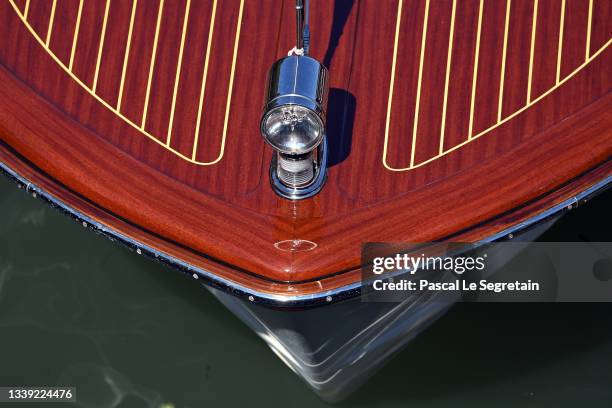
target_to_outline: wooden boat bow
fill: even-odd
[[[297,202],[277,197],[268,184],[268,168],[272,152],[261,139],[259,125],[268,67],[292,47],[294,26],[280,22],[291,20],[294,12],[288,1],[210,0],[111,1],[5,0],[0,5],[0,160],[5,171],[89,225],[218,286],[260,301],[321,298],[358,287],[361,243],[368,241],[421,242],[445,239],[479,241],[531,219],[610,180],[612,144],[612,111],[611,78],[612,6],[609,1],[440,1],[420,0],[316,2],[312,10],[312,54],[330,69],[328,124],[330,159],[327,183],[318,196]]]

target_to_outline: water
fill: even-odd
[[[197,283],[166,267],[139,256],[95,234],[28,195],[4,178],[0,178],[0,386],[76,385],[80,407],[180,408],[195,407],[327,407],[251,332]],[[341,407],[492,407],[576,407],[610,407],[612,403],[612,304],[460,304],[406,348]],[[610,240],[612,193],[608,193],[564,218],[544,238],[550,240]]]

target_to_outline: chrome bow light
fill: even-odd
[[[271,185],[280,196],[291,199],[303,199],[316,194],[323,186],[326,174],[327,149],[326,136],[326,110],[328,90],[328,71],[320,62],[308,56],[309,35],[307,22],[308,16],[308,1],[306,1],[306,17],[304,17],[304,0],[296,0],[298,44],[288,56],[274,63],[269,72],[264,108],[260,126],[262,135],[267,143],[275,150],[270,169]]]

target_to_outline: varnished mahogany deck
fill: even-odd
[[[449,238],[479,240],[514,225],[584,190],[611,174],[612,132],[611,58],[612,2],[604,0],[411,1],[407,0],[311,1],[312,53],[331,69],[329,136],[332,163],[325,189],[313,199],[293,203],[277,197],[268,186],[269,149],[265,147],[258,130],[267,68],[293,46],[293,1],[205,0],[2,0],[0,10],[0,161],[70,206],[135,241],[257,291],[284,295],[322,292],[357,281],[361,242],[370,241],[426,241]],[[304,240],[307,251],[286,251],[283,241]]]

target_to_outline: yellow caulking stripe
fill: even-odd
[[[589,57],[590,51],[590,44],[592,25],[593,4],[593,0],[589,0],[588,19],[587,29],[586,40],[585,59],[586,61]]]
[[[537,23],[538,7],[538,0],[534,0],[531,38],[530,50],[529,69],[528,74],[527,95],[526,100],[528,105],[531,99],[531,91],[533,71],[533,63],[535,46],[536,32]]]
[[[477,80],[478,68],[479,53],[481,32],[482,23],[483,7],[483,0],[480,0],[479,7],[478,21],[477,30],[476,45],[474,63],[472,82],[471,102],[470,107],[470,115],[468,133],[468,139],[472,138],[474,116],[475,100]]]
[[[27,19],[29,10],[30,2],[30,0],[26,0],[25,8],[24,9],[23,18],[26,19]]]
[[[97,60],[95,70],[93,83],[92,87],[92,91],[95,93],[96,92],[100,66],[102,53],[104,45],[108,15],[111,0],[106,0],[105,13],[104,11],[103,23],[100,36],[100,41],[98,49]]]
[[[47,48],[49,46],[53,27],[56,8],[57,4],[57,0],[53,0],[48,26],[45,44],[46,44]]]
[[[121,107],[122,98],[125,79],[129,58],[131,41],[136,10],[137,6],[137,0],[133,0],[130,20],[125,49],[124,59],[123,64],[118,96],[117,105],[117,111],[120,111]]]
[[[234,43],[233,58],[230,75],[230,79],[228,87],[228,96],[227,100],[225,116],[224,121],[223,134],[221,144],[220,154],[214,162],[218,162],[221,158],[223,154],[225,146],[227,131],[229,115],[231,103],[233,86],[235,71],[236,63],[238,52],[240,35],[244,4],[244,0],[241,0],[240,4],[238,21],[237,26],[235,41]]]
[[[500,78],[500,87],[498,105],[498,121],[501,121],[502,117],[503,100],[504,92],[505,71],[506,63],[506,59],[508,38],[509,22],[511,6],[511,0],[507,0],[506,9],[503,46],[502,56],[502,60]]]
[[[556,78],[556,84],[558,85],[560,81],[560,74],[562,58],[563,39],[564,29],[565,10],[565,6],[566,0],[562,0],[561,4],[560,21],[559,35],[558,44],[557,63]]]
[[[164,0],[160,0],[154,36],[154,41],[153,43],[151,60],[149,68],[149,72],[146,91],[140,130],[144,131],[147,115],[151,88],[155,62],[156,58],[156,54],[159,35],[160,28],[163,12],[164,4]]]
[[[207,44],[204,67],[202,78],[201,90],[199,98],[198,110],[192,153],[192,160],[195,160],[198,144],[202,113],[206,84],[209,61],[212,45],[212,41],[213,37],[216,14],[217,0],[214,0],[213,3]]]
[[[439,153],[441,154],[443,151],[444,141],[445,127],[445,123],[447,107],[447,101],[450,75],[452,54],[453,41],[454,35],[454,28],[456,9],[456,0],[453,0],[452,6],[451,19],[449,33],[449,39],[447,55],[447,61],[445,81],[443,104],[441,127],[440,141],[439,146]]]
[[[385,160],[383,157],[383,163],[386,168],[391,171],[398,172],[415,169],[423,166],[464,146],[474,140],[488,133],[503,124],[517,116],[550,94],[573,77],[604,51],[612,44],[612,39],[610,39],[596,52],[591,55],[590,58],[565,77],[556,85],[551,88],[547,91],[531,101],[531,102],[495,124],[473,136],[471,140],[466,140],[449,149],[444,151],[444,153],[430,158],[413,166],[405,168],[393,168],[387,165]]]
[[[388,101],[385,129],[385,137],[383,147],[383,162],[385,167],[388,167],[386,162],[388,143],[388,138],[392,105],[396,65],[398,49],[399,36],[401,24],[401,19],[403,0],[399,0],[398,5],[395,34],[392,61],[390,81]]]
[[[487,128],[447,150],[445,150],[441,153],[417,164],[412,163],[409,167],[403,168],[396,168],[392,167],[387,164],[387,158],[389,139],[394,84],[397,59],[401,19],[402,0],[399,0],[391,72],[386,120],[382,162],[385,168],[390,171],[397,172],[407,171],[421,167],[454,151],[464,146],[474,140],[486,134],[522,113],[543,99],[572,78],[577,74],[602,53],[612,44],[612,39],[610,39],[599,49],[595,52],[591,54],[587,60],[563,78],[559,78],[559,74],[563,39],[563,27],[565,8],[565,0],[562,0],[561,11],[561,17],[557,71],[557,83],[545,92],[534,99],[521,108]],[[507,32],[509,24],[510,6],[510,0],[508,0],[506,11],[505,43],[507,44]]]
[[[182,159],[195,165],[206,166],[218,163],[223,158],[226,135],[225,130],[222,136],[222,145],[219,155],[214,161],[206,162],[201,162],[195,161],[176,150],[166,146],[164,143],[122,114],[98,95],[92,91],[92,89],[73,73],[68,68],[45,44],[45,43],[32,27],[18,8],[13,0],[8,0],[15,12],[32,36],[54,61],[80,86],[85,90],[102,105],[120,118],[133,128],[154,142]],[[234,58],[232,62],[232,67],[230,79],[230,89],[232,86],[240,34],[240,29],[242,21],[243,15],[244,0],[241,0],[240,6],[239,19],[237,27],[237,34],[234,49]],[[229,108],[231,100],[228,98],[225,121],[227,129],[227,125],[229,114]]]
[[[424,19],[421,42],[420,57],[418,77],[416,98],[414,119],[413,128],[412,144],[410,165],[412,166],[414,162],[416,142],[419,114],[420,98],[423,66],[425,50],[426,50],[426,44],[427,28],[429,8],[430,1],[426,0],[425,9]]]
[[[172,129],[173,122],[176,102],[177,94],[180,81],[180,74],[182,63],[185,41],[188,23],[189,14],[190,8],[190,0],[187,0],[185,13],[184,18],[180,44],[178,60],[175,78],[173,94],[168,127],[166,145],[169,146],[171,141]]]
[[[78,9],[77,18],[73,35],[73,39],[70,57],[69,65],[68,67],[69,71],[72,71],[74,60],[78,39],[80,27],[83,5],[83,0],[80,0]]]

